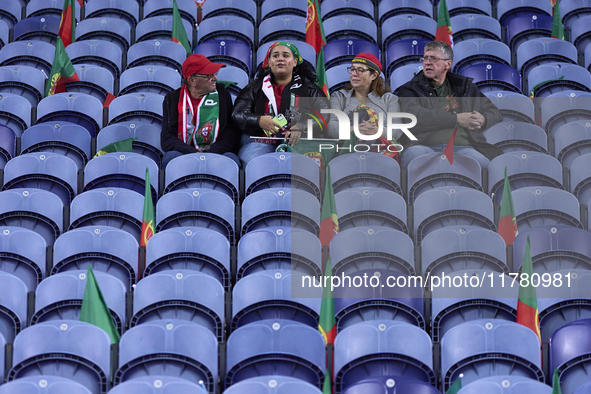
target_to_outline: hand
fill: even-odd
[[[484,122],[481,123],[481,120],[485,118],[481,114],[472,112],[473,113],[461,113],[457,114],[457,121],[460,126],[465,129],[472,130],[479,129]]]
[[[359,124],[359,130],[361,134],[375,136],[378,131],[378,130],[374,123],[373,123],[369,121],[365,121]]]
[[[301,132],[299,131],[287,131],[283,133],[283,134],[285,138],[288,138],[289,144],[291,146],[292,146],[296,145],[299,141],[301,136]]]
[[[479,129],[483,127],[486,122],[486,118],[481,114],[478,112],[474,110],[473,109],[472,114],[475,115],[478,119],[478,121],[480,124],[478,128]]]
[[[263,130],[268,132],[272,134],[276,134],[280,125],[276,123],[273,119],[273,117],[268,115],[265,115],[260,117],[259,121],[259,125]]]

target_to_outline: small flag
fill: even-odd
[[[327,166],[326,173],[326,179],[321,214],[320,233],[319,237],[323,248],[325,247],[329,247],[330,242],[334,236],[339,233],[339,225],[333,188],[331,180],[330,170],[330,166]]]
[[[75,17],[75,5],[74,0],[64,0],[63,11],[62,11],[60,24],[58,34],[62,41],[65,47],[66,47],[70,44],[75,42],[75,36],[76,38],[75,29],[76,22]]]
[[[565,39],[564,28],[561,17],[560,7],[558,1],[553,1],[553,21],[551,37],[556,38],[563,40]]]
[[[446,394],[455,394],[459,392],[462,387],[462,383],[461,380],[463,376],[463,374],[460,374],[460,375],[452,384],[448,389],[446,392]]]
[[[543,81],[535,85],[532,89],[530,93],[530,98],[533,100],[536,90],[542,85],[547,83],[550,82],[562,80],[564,79],[564,75],[556,79],[551,79]]]
[[[326,41],[319,4],[317,0],[307,0],[308,9],[307,10],[306,33],[306,42],[314,47],[317,57],[316,73],[318,77],[318,81],[316,83],[324,92],[328,98],[329,94],[325,67],[323,47],[326,45]]]
[[[188,57],[192,52],[191,47],[179,12],[176,0],[173,0],[173,16],[172,37],[172,41],[181,44],[185,49]]]
[[[153,236],[155,232],[154,227],[154,207],[152,202],[152,198],[150,182],[150,176],[148,168],[146,166],[145,183],[145,189],[144,204],[141,234],[140,242],[140,246],[146,247],[149,239]]]
[[[512,245],[518,233],[518,228],[516,222],[516,218],[510,185],[507,173],[507,167],[505,167],[505,173],[503,193],[501,204],[500,215],[498,227],[498,233],[504,239],[506,246]]]
[[[559,374],[557,368],[554,369],[553,377],[552,394],[562,394],[560,383]]]
[[[109,153],[118,152],[132,152],[132,142],[137,138],[129,138],[124,140],[114,142],[107,145],[103,147],[97,152],[93,158]]]
[[[104,108],[109,108],[110,105],[112,101],[117,97],[110,93],[107,93],[107,98],[106,96],[105,101],[103,107]]]
[[[322,394],[332,394],[331,377],[328,369],[326,369],[325,372],[325,376],[322,389]]]
[[[458,129],[458,124],[456,124],[453,130],[449,140],[446,146],[443,151],[444,154],[448,160],[451,166],[453,163],[453,148]]]
[[[537,336],[541,344],[541,336],[539,324],[539,319],[537,301],[536,289],[532,284],[533,266],[530,248],[530,239],[528,235],[526,243],[526,247],[523,262],[521,269],[521,275],[524,279],[527,274],[527,280],[520,280],[520,286],[518,295],[517,316],[516,322],[531,329]],[[527,286],[522,286],[522,282],[527,282]]]
[[[437,21],[436,37],[435,38],[436,41],[441,41],[445,42],[453,48],[453,37],[451,24],[448,9],[446,4],[446,0],[441,0],[439,6]]]
[[[83,7],[84,5],[84,0],[77,0],[78,4],[79,2],[80,7]]]
[[[57,37],[56,47],[52,66],[49,78],[46,84],[45,97],[58,93],[62,93],[66,91],[65,86],[68,81],[79,81],[79,77],[77,75],[73,65],[67,53],[60,37]]]
[[[106,331],[110,338],[113,344],[118,343],[120,339],[120,335],[116,327],[109,309],[105,301],[92,269],[90,265],[88,265],[87,272],[85,290],[81,307],[80,316],[79,320],[92,324]]]

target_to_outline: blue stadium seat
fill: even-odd
[[[310,283],[306,282],[307,276],[300,272],[287,270],[265,270],[246,276],[238,281],[232,290],[232,315],[231,332],[250,323],[261,321],[272,321],[276,319],[288,320],[304,324],[317,329],[322,297],[322,287],[313,287],[312,282],[316,279],[311,279]]]
[[[489,175],[488,184],[488,194],[493,195],[493,202],[500,205],[504,187],[505,168],[507,168],[507,174],[511,187],[512,191],[523,187],[532,186],[548,186],[563,189],[562,182],[562,167],[556,159],[544,153],[523,151],[514,151],[498,156],[491,161],[488,168]]]
[[[226,86],[226,88],[230,93],[234,101],[239,93],[249,82],[249,77],[248,73],[240,68],[232,66],[227,66],[220,69],[217,74],[219,81],[228,81],[233,83]]]
[[[360,187],[375,187],[382,188],[402,194],[400,179],[400,170],[398,162],[380,153],[366,152],[368,153],[349,153],[336,157],[332,160],[330,165],[331,177],[335,194],[346,189]]]
[[[60,23],[60,18],[53,16],[32,16],[21,20],[14,26],[14,41],[27,41],[31,40],[47,42],[53,45],[56,44]]]
[[[577,388],[590,381],[588,369],[589,365],[589,355],[591,352],[589,341],[589,335],[591,327],[591,319],[583,319],[566,325],[558,329],[552,336],[549,341],[549,370],[557,369],[560,381],[560,386],[564,393],[574,393]]]
[[[590,71],[591,71],[591,46],[588,45],[585,49],[584,54],[584,60],[585,68]]]
[[[4,21],[8,26],[9,28],[13,28],[16,23],[21,20],[22,7],[19,2],[6,2],[0,10],[0,20]]]
[[[400,66],[393,70],[390,76],[390,85],[394,94],[397,94],[400,87],[409,81],[415,76],[422,71],[423,67],[422,63],[419,62]]]
[[[337,65],[343,64],[350,65],[351,61],[360,52],[371,53],[378,58],[380,57],[380,51],[377,45],[368,41],[360,39],[344,39],[330,42],[324,48],[324,52],[326,68],[330,68]]]
[[[508,46],[501,42],[495,40],[479,38],[475,39],[465,40],[454,45],[454,57],[453,72],[459,73],[468,66],[483,63],[498,63],[511,66],[511,52]]]
[[[591,121],[587,120],[578,120],[563,125],[558,128],[555,135],[555,141],[554,155],[561,163],[563,167],[570,168],[573,161],[575,159],[582,154],[591,153]]]
[[[484,134],[488,143],[492,144],[503,150],[504,153],[515,151],[530,151],[548,154],[548,148],[547,135],[543,128],[533,124],[517,121],[513,122],[503,121],[485,130]]]
[[[138,24],[135,31],[135,42],[140,42],[150,40],[165,40],[172,36],[173,20],[172,15],[161,15],[142,19]],[[185,29],[190,46],[193,47],[193,32],[191,23],[183,18],[182,23]]]
[[[565,90],[560,92],[551,94],[541,100],[540,110],[541,112],[541,125],[553,140],[559,127],[563,125],[574,121],[591,119],[591,92]]]
[[[130,321],[130,328],[150,322],[165,320],[182,320],[203,326],[213,333],[220,342],[224,340],[225,315],[224,310],[224,289],[218,280],[204,273],[186,270],[168,270],[149,275],[138,282],[134,291],[133,316]]]
[[[248,275],[269,270],[290,270],[310,276],[317,277],[322,274],[321,253],[321,245],[318,237],[305,230],[287,227],[269,227],[251,231],[242,236],[238,244],[237,253],[237,266],[236,281]]]
[[[393,16],[404,14],[404,15],[413,14],[420,15],[432,18],[433,16],[433,3],[429,0],[420,0],[416,1],[406,0],[381,0],[378,5],[379,22],[381,26],[385,20]],[[373,14],[369,17],[373,18]]]
[[[82,41],[77,41],[69,45],[66,50],[73,64],[93,64],[104,68],[111,72],[115,78],[119,78],[123,69],[122,58],[122,52],[118,45],[112,42],[100,40],[86,40]],[[128,59],[129,62],[129,54]]]
[[[230,159],[222,155],[203,153],[198,153],[194,154],[186,154],[172,160],[166,168],[165,173],[165,184],[164,193],[183,189],[194,188],[212,189],[227,194],[237,205],[239,198],[239,170],[237,165]]]
[[[80,314],[86,286],[86,271],[80,270],[59,273],[45,278],[38,286],[35,293],[35,311],[30,320],[31,325],[48,321],[63,320],[80,320]],[[120,280],[113,276],[102,272],[95,272],[95,277],[109,311],[117,329],[121,334],[126,325],[125,304],[125,297],[126,287]]]
[[[576,47],[567,41],[555,38],[538,38],[529,40],[520,45],[516,52],[517,66],[521,73],[525,81],[527,81],[529,72],[535,67],[542,64],[556,62],[562,62],[566,63],[577,64],[577,51]]]
[[[463,323],[450,329],[441,340],[441,353],[442,385],[444,391],[463,373],[462,386],[466,385],[483,377],[506,375],[525,377],[544,382],[544,375],[541,368],[541,359],[540,344],[536,334],[529,328],[517,323],[498,319],[482,319]]]
[[[373,19],[374,15],[374,4],[369,0],[359,0],[355,1],[347,0],[324,0],[321,5],[321,15],[323,22],[335,16],[345,14],[349,14],[361,16],[368,18]]]
[[[207,390],[197,384],[181,378],[177,378],[169,376],[148,376],[141,378],[136,378],[126,382],[121,383],[114,387],[109,392],[109,394],[125,394],[129,393],[140,394],[152,394],[156,388],[159,393],[166,394],[208,394]]]
[[[453,36],[454,44],[457,44],[465,40],[472,39],[491,39],[501,41],[501,27],[499,22],[495,19],[489,16],[476,14],[462,14],[451,17],[450,22],[453,27]]]
[[[30,229],[1,225],[0,230],[0,272],[9,274],[14,276],[21,280],[25,286],[25,292],[34,291],[37,286],[45,275],[46,263],[46,250],[47,244],[43,237]],[[20,328],[26,326],[27,319],[25,317]],[[12,297],[12,293],[6,291],[5,296]],[[20,302],[26,299],[16,299],[15,302]],[[8,338],[6,331],[1,334]],[[19,294],[16,289],[13,294]]]
[[[114,83],[115,81],[113,75],[110,71],[103,67],[91,64],[77,64],[73,66],[80,81],[71,81],[66,83],[66,88],[67,92],[74,92],[87,94],[97,98],[104,105],[108,94],[114,94]]]
[[[304,60],[309,62],[315,69],[316,65],[316,53],[313,47],[309,44],[302,40],[283,40],[285,41],[294,44],[298,49],[301,55]],[[263,62],[268,49],[272,44],[274,42],[267,42],[259,45],[257,52],[256,50],[257,60],[257,65],[261,66]],[[265,0],[268,2],[273,0]]]
[[[587,232],[572,226],[560,225],[550,225],[546,226],[540,226],[518,234],[513,244],[513,253],[514,271],[517,273],[522,264],[525,251],[526,242],[528,235],[530,238],[530,242],[534,273],[544,274],[544,273],[570,269],[591,269],[591,250],[590,245],[591,235]]]
[[[504,375],[499,376],[493,376],[486,378],[481,378],[476,381],[471,383],[463,389],[462,394],[496,394],[500,393],[515,394],[552,394],[552,388],[548,385],[532,379],[524,377]]]
[[[46,77],[41,70],[28,66],[23,66],[13,65],[9,66],[0,67],[0,93],[9,93],[19,95],[25,98],[30,102],[31,106],[36,107],[39,102],[43,97],[45,89],[45,83]]]
[[[172,16],[173,10],[173,1],[171,0],[162,1],[158,0],[147,0],[144,5],[143,12],[144,18],[148,18],[161,15],[168,15]],[[177,5],[181,18],[186,21],[192,26],[195,26],[197,22],[197,7],[195,2],[190,0],[178,0]]]
[[[270,375],[276,375],[293,377],[312,384],[318,388],[322,387],[325,368],[325,342],[317,328],[313,328],[298,322],[279,319],[254,322],[239,328],[230,335],[227,341],[226,387],[249,378]]]
[[[565,27],[571,28],[574,21],[585,16],[591,15],[591,2],[588,0],[563,0],[560,4],[562,19],[563,23]]]
[[[154,235],[148,242],[146,254],[146,265],[144,276],[160,272],[175,270],[186,270],[204,273],[218,280],[227,291],[230,287],[230,243],[222,234],[212,230],[195,227],[182,227],[180,228],[172,228]]]
[[[388,47],[390,43],[405,39],[413,39],[417,40],[421,39],[434,40],[437,24],[437,22],[432,18],[424,16],[408,14],[397,15],[384,21],[382,25],[382,50]]]
[[[17,277],[4,271],[0,271],[0,283],[3,290],[0,294],[0,336],[8,343],[12,343],[16,335],[27,326],[27,295],[28,289],[24,282]]]
[[[492,14],[492,2],[485,0],[450,0],[447,4],[448,9],[450,17],[467,14],[478,14],[482,15],[491,16]],[[439,7],[440,0],[433,1],[438,9]],[[455,30],[454,32],[454,44],[455,42]]]
[[[432,368],[432,344],[430,338],[424,330],[407,323],[385,320],[373,320],[353,325],[343,330],[337,335],[334,346],[335,393],[342,393],[351,385],[367,378],[375,378],[387,375],[402,375],[435,385],[436,381],[436,376]]]
[[[591,382],[589,382],[582,385],[576,390],[574,394],[587,394],[591,393]]]
[[[317,198],[313,195],[304,191],[288,188],[270,188],[253,193],[247,196],[244,200],[242,206],[242,223],[241,236],[248,232],[269,226],[294,227],[303,229],[317,235],[319,234],[320,226],[320,204]]]
[[[46,16],[61,17],[63,9],[63,3],[59,0],[28,0],[26,7],[26,17],[28,18],[32,16]],[[80,3],[75,4],[75,16],[77,21],[80,21]]]
[[[531,99],[520,93],[501,91],[490,91],[484,93],[500,111],[503,117],[503,122],[525,122],[533,124],[538,124],[535,120],[535,108]]]
[[[412,276],[416,274],[414,259],[414,246],[410,237],[404,233],[389,228],[377,227],[359,227],[338,233],[331,241],[331,255],[334,275],[352,275],[360,270],[385,270],[394,271]]]
[[[207,329],[197,324],[180,320],[159,320],[145,323],[130,329],[122,336],[119,346],[119,368],[113,377],[114,385],[140,378],[167,376],[182,378],[187,381],[197,384],[202,381],[208,393],[214,393],[218,377],[218,343],[216,337]]]
[[[396,271],[371,269],[358,271],[349,276],[352,284],[361,284],[369,278],[369,283],[376,283],[376,287],[368,285],[352,286],[345,280],[334,291],[334,303],[337,328],[338,332],[361,322],[376,320],[389,320],[408,323],[421,328],[425,329],[423,282]],[[404,285],[399,287],[380,287],[380,283],[385,284],[387,280],[391,283]]]
[[[427,190],[443,186],[466,186],[483,192],[481,184],[481,170],[480,166],[476,160],[467,156],[463,156],[458,154],[454,155],[454,164],[450,165],[449,161],[443,154],[435,152],[415,158],[411,162],[408,166],[407,199],[407,204],[412,204],[419,194]]]
[[[37,123],[52,122],[59,122],[63,121],[75,123],[82,126],[87,129],[92,137],[95,137],[103,126],[103,104],[95,97],[90,96],[84,93],[70,92],[53,94],[41,100],[37,108]]]
[[[534,0],[497,0],[497,17],[502,25],[506,25],[506,20],[511,18],[511,17],[523,15],[531,15],[532,13],[543,14],[550,16],[552,15],[552,5]]]
[[[104,17],[86,18],[76,25],[76,41],[89,40],[100,40],[112,42],[117,45],[118,45],[122,53],[127,52],[131,43],[131,29],[128,21],[114,17]]]
[[[197,34],[197,43],[200,44],[205,41],[214,39],[225,40],[234,40],[243,42],[249,45],[252,50],[255,46],[253,41],[254,35],[254,27],[252,22],[248,19],[233,15],[225,15],[221,16],[211,17],[204,20],[199,24],[199,28]],[[262,33],[261,29],[259,37]]]
[[[223,394],[240,394],[242,393],[259,394],[321,394],[321,390],[311,384],[298,379],[285,376],[273,375],[250,378],[234,384],[225,390]]]
[[[203,4],[202,10],[203,20],[214,17],[237,16],[244,18],[250,21],[252,25],[256,25],[257,13],[257,4],[252,0],[241,1],[239,0],[225,0],[227,1],[211,2],[208,4]]]
[[[279,152],[262,155],[254,159],[247,167],[245,173],[245,197],[255,192],[271,188],[282,188],[296,190],[301,190],[310,193],[320,200],[319,174],[318,167],[314,161],[303,155],[295,153]]]
[[[323,25],[327,43],[332,41],[344,39],[362,39],[378,45],[377,36],[377,26],[373,19],[350,13],[346,14],[340,14],[324,21],[323,20]]]
[[[307,17],[307,5],[297,0],[265,0],[261,5],[261,21],[271,17],[283,15],[293,15],[303,17]]]
[[[194,48],[194,53],[206,56],[210,61],[237,67],[250,74],[252,59],[252,51],[249,45],[243,42],[234,40],[208,40],[201,43]],[[284,0],[288,2],[292,0]],[[301,51],[300,47],[297,48]]]
[[[4,125],[9,128],[15,133],[16,137],[20,137],[25,129],[27,129],[31,124],[31,111],[32,107],[30,102],[25,98],[16,94],[10,93],[2,93],[0,96],[0,125]]]
[[[154,124],[145,123],[123,122],[119,122],[104,128],[97,137],[96,145],[98,150],[112,143],[130,138],[135,138],[136,140],[132,141],[132,152],[147,156],[160,166],[163,153],[160,143],[160,138],[161,128]]]
[[[138,253],[138,241],[124,229],[116,228],[100,224],[96,225],[89,223],[72,228],[60,236],[56,241],[54,247],[53,266],[50,274],[54,275],[65,272],[76,272],[87,269],[90,264],[96,275],[104,273],[116,278],[124,284],[126,291],[131,291],[137,276],[135,261]],[[95,207],[88,203],[87,211],[95,210],[95,221],[98,221],[99,210]],[[73,205],[72,218],[80,217],[79,208]],[[80,195],[74,203],[80,200],[84,200],[83,196],[97,194],[95,190]],[[121,217],[126,215],[126,211],[111,208],[111,214],[118,210]],[[108,214],[102,211],[102,219],[105,220]],[[131,204],[139,201],[131,199]],[[132,192],[128,192],[126,197],[130,196]],[[117,202],[114,198],[112,202]],[[123,320],[126,315],[122,315]]]
[[[391,228],[409,234],[409,230],[407,226],[407,209],[406,204],[402,196],[390,190],[374,187],[358,187],[356,188],[344,189],[335,195],[336,208],[339,218],[339,229],[342,231],[361,226],[384,227]]]
[[[59,394],[63,393],[76,394],[93,394],[90,390],[81,384],[69,379],[56,376],[44,375],[37,376],[32,376],[15,380],[0,387],[0,394]]]
[[[117,18],[126,21],[134,29],[139,19],[139,3],[137,2],[122,0],[93,0],[85,4],[85,19],[106,17],[109,18]]]
[[[495,272],[476,269],[455,272],[444,279],[439,283],[433,280],[432,284],[440,284],[432,289],[432,303],[431,316],[432,328],[431,332],[434,343],[439,343],[442,337],[452,328],[468,321],[483,319],[499,319],[514,322],[516,318],[516,311],[519,286],[510,286],[515,281],[513,277]],[[478,285],[471,287],[470,282]],[[462,285],[456,287],[453,283]],[[462,287],[465,282],[468,286]]]
[[[581,204],[586,204],[591,196],[591,189],[589,186],[591,183],[591,168],[589,167],[591,164],[591,154],[587,154],[581,155],[572,161],[570,168],[570,175],[569,180],[570,190],[578,199]]]
[[[22,66],[30,66],[44,71],[46,75],[49,75],[53,62],[55,47],[49,43],[40,41],[29,41],[25,42],[13,42],[6,45],[0,49],[0,65],[5,66],[17,65]]]
[[[65,229],[63,227],[63,204],[59,197],[52,193],[44,190],[36,189],[12,189],[0,192],[0,226],[12,226],[19,227],[31,230],[42,236],[45,241],[46,245],[53,245],[54,242]],[[42,279],[42,274],[36,277]],[[25,281],[27,285],[32,282]],[[35,286],[29,286],[30,290]],[[37,260],[32,260],[36,263]]]
[[[497,230],[494,222],[493,205],[489,196],[482,192],[470,188],[458,186],[445,186],[426,191],[417,197],[414,204],[413,233],[415,237],[415,243],[419,244],[429,233],[448,226],[462,225],[467,226],[476,226],[493,231]]]
[[[521,93],[521,89],[522,83],[520,74],[518,70],[506,64],[494,63],[479,63],[465,68],[461,71],[461,75],[472,78],[474,83],[478,86],[481,92],[487,92],[499,90],[504,90],[517,93]]]
[[[16,156],[16,136],[14,132],[10,128],[6,126],[0,125],[0,169],[3,169],[7,162]]]
[[[520,45],[530,40],[540,38],[549,38],[551,34],[553,19],[550,15],[539,13],[535,13],[533,14],[523,14],[509,17],[505,23],[501,22],[501,23],[506,30],[505,43],[511,48],[512,52],[516,52]],[[528,2],[532,0],[524,0]]]
[[[158,200],[156,207],[156,232],[178,227],[202,227],[211,229],[222,234],[233,244],[235,239],[235,205],[231,198],[219,191],[208,189],[202,189],[188,188],[171,192],[164,195]]]
[[[259,46],[266,43],[280,40],[282,41],[286,40],[305,41],[305,36],[306,18],[297,16],[289,15],[285,16],[284,15],[267,18],[259,24]],[[328,40],[327,24],[325,21],[324,24],[325,32]]]
[[[180,71],[183,63],[186,58],[186,51],[183,46],[171,41],[163,40],[150,40],[133,44],[127,52],[127,68],[130,68],[143,65],[164,66]]]
[[[389,75],[398,68],[407,65],[419,65],[422,67],[420,60],[423,56],[425,44],[431,40],[423,39],[403,39],[390,43],[386,48],[386,53],[385,57],[386,61],[386,74]],[[400,80],[398,84],[400,86],[411,79],[406,79],[404,80]]]
[[[553,62],[538,66],[532,69],[529,74],[527,88],[528,92],[533,92],[535,97],[545,97],[551,94],[566,90],[575,90],[591,92],[591,74],[584,68],[574,64]]]
[[[591,16],[585,16],[576,20],[572,23],[570,36],[571,36],[571,42],[576,46],[578,51],[583,51],[588,45],[591,41],[591,35],[588,29],[588,25],[591,21]]]
[[[54,194],[59,197],[64,205],[68,206],[77,193],[78,189],[78,167],[74,161],[58,153],[44,152],[35,152],[19,155],[8,162],[4,169],[4,184],[1,190],[6,190],[18,188],[28,189],[32,188],[46,190]]]
[[[51,375],[64,377],[80,383],[94,393],[106,394],[110,375],[110,349],[111,341],[107,333],[97,326],[84,322],[72,320],[60,320],[41,323],[29,327],[19,333],[14,342],[13,366],[6,379],[10,381],[24,377],[43,375]]]
[[[351,65],[344,65],[334,66],[331,68],[326,70],[326,76],[330,94],[345,87],[350,84],[350,74],[347,68]]]
[[[141,154],[130,152],[115,152],[105,154],[95,158],[86,165],[84,172],[84,178],[85,182],[84,191],[100,188],[126,188],[143,195],[145,191],[145,170],[149,167],[152,198],[154,202],[158,200],[159,181],[157,164],[151,159]]]
[[[0,17],[0,48],[1,48],[9,43],[9,27],[7,23],[3,20],[1,18],[1,14]]]
[[[163,108],[162,104],[165,96],[155,93],[128,93],[113,100],[110,107],[109,114],[109,125],[123,121],[127,121],[151,123],[161,125]]]
[[[429,384],[413,378],[408,378],[404,376],[388,375],[364,379],[351,385],[343,391],[343,394],[380,394],[384,393],[391,394],[403,393],[416,394],[441,394],[441,392],[435,387]]]

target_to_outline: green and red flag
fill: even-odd
[[[515,212],[509,180],[507,174],[507,169],[505,166],[505,173],[503,193],[501,204],[498,228],[498,234],[501,235],[504,240],[506,245],[512,245],[518,233],[518,228],[517,228]]]
[[[84,294],[82,302],[79,320],[92,324],[106,331],[110,338],[113,344],[118,343],[120,339],[120,335],[114,323],[113,318],[106,302],[105,301],[92,269],[90,265],[88,265],[86,277],[86,282]]]
[[[145,189],[144,204],[142,224],[140,242],[140,246],[146,247],[149,239],[154,235],[155,231],[154,226],[155,218],[154,211],[154,207],[152,201],[152,196],[150,182],[150,177],[149,170],[146,166],[145,181]]]
[[[66,47],[70,44],[75,42],[75,27],[76,23],[75,16],[75,0],[64,0],[63,11],[62,11],[60,24],[58,34],[62,41],[65,47]]]
[[[437,19],[437,27],[435,41],[441,41],[445,42],[453,48],[453,37],[451,24],[448,10],[446,0],[441,0],[439,6],[438,14]]]
[[[109,153],[118,152],[132,152],[132,142],[137,138],[130,138],[123,140],[114,142],[107,145],[99,149],[93,158]]]
[[[57,37],[56,47],[52,66],[48,80],[46,84],[45,97],[58,93],[62,93],[66,91],[66,82],[75,81],[79,81],[79,77],[77,75],[73,65],[67,53],[60,37]]]
[[[448,389],[446,392],[446,394],[455,394],[459,392],[462,387],[462,384],[461,379],[463,376],[463,374],[460,374],[460,375],[452,384]]]
[[[325,376],[322,389],[322,394],[332,394],[331,377],[328,369],[326,369],[325,372]]]
[[[339,225],[333,187],[331,180],[330,170],[330,166],[326,166],[326,179],[321,214],[320,233],[319,237],[323,248],[328,248],[331,240],[335,235],[339,233]]]
[[[563,40],[565,39],[564,28],[561,17],[560,7],[559,6],[559,2],[556,0],[553,1],[551,0],[553,8],[553,21],[551,37],[556,38]]]
[[[530,239],[528,235],[523,262],[521,269],[520,287],[518,296],[517,315],[516,322],[531,329],[537,336],[541,343],[541,336],[539,324],[539,319],[537,301],[536,288],[532,285],[533,265],[530,248]],[[523,286],[522,283],[527,283],[527,286]],[[527,280],[525,280],[525,275],[527,275]]]
[[[454,150],[453,150],[455,139],[457,135],[458,127],[458,126],[457,122],[454,128],[446,146],[443,151],[444,154],[448,160],[451,166],[452,164],[453,166],[453,154]]]
[[[553,377],[552,394],[562,394],[560,383],[559,374],[557,368],[554,369]]]
[[[173,0],[173,14],[172,37],[172,41],[182,45],[186,49],[187,56],[191,55],[192,51],[188,38],[187,33],[182,22],[182,21],[176,0]]]
[[[326,45],[326,40],[318,0],[307,0],[308,9],[307,10],[306,33],[306,42],[314,47],[317,56],[316,73],[318,77],[317,85],[323,90],[327,97],[329,97],[328,85],[326,75],[323,47]]]

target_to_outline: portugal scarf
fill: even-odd
[[[178,138],[189,145],[193,145],[198,150],[210,145],[216,141],[219,131],[219,95],[217,90],[204,96],[201,100],[196,110],[193,107],[187,86],[183,85],[180,92],[178,107],[179,116],[178,127]]]

